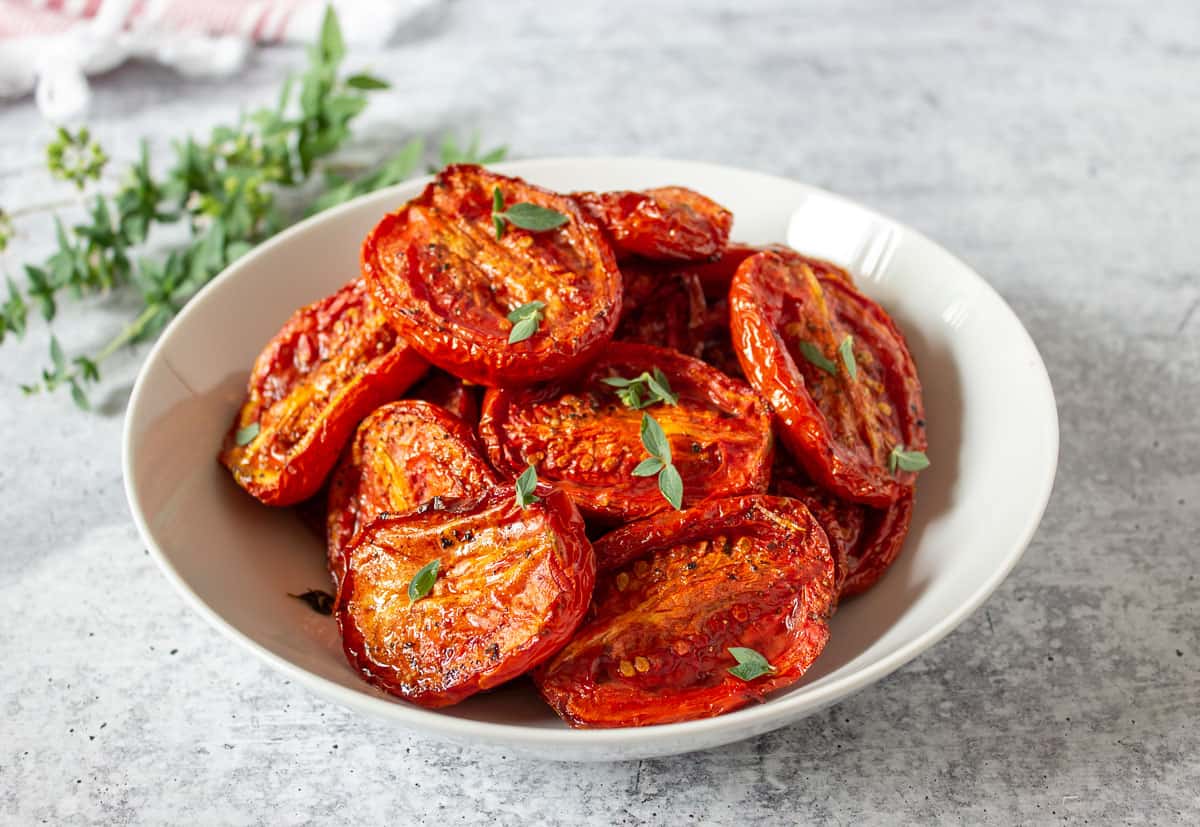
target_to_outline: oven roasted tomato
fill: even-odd
[[[452,414],[473,428],[478,425],[479,415],[479,387],[466,384],[462,380],[436,368],[429,371],[427,375],[410,389],[406,394],[406,398],[426,401],[439,407]]]
[[[765,248],[752,246],[741,243],[733,242],[728,244],[718,257],[711,261],[691,263],[687,269],[698,278],[706,297],[713,300],[727,298],[730,285],[737,269],[745,259],[765,249],[776,249],[772,247]]]
[[[847,272],[826,261],[804,256],[786,245],[776,244],[761,246],[753,246],[738,242],[730,242],[719,257],[711,261],[691,263],[688,269],[700,279],[706,296],[711,299],[727,298],[734,274],[745,259],[760,252],[773,252],[789,261],[805,261],[819,276],[845,280],[852,284],[851,278]]]
[[[532,463],[541,479],[554,482],[567,492],[585,514],[607,521],[633,520],[670,507],[653,476],[634,476],[633,469],[649,455],[641,440],[642,414],[650,414],[661,426],[670,442],[671,458],[682,480],[684,508],[709,497],[766,490],[773,447],[769,415],[752,389],[697,360],[667,349],[638,344],[614,343],[584,373],[567,381],[529,388],[489,390],[485,397],[479,432],[498,471],[516,476]],[[678,400],[678,405],[659,403],[640,410],[626,406],[605,379],[637,377],[660,369]]]
[[[466,423],[437,406],[423,401],[405,400],[380,407],[363,421],[330,480],[326,523],[329,566],[336,585],[344,573],[344,552],[360,529],[382,514],[407,514],[436,497],[463,498],[482,494],[498,485],[498,478],[481,454],[474,432]]]
[[[864,521],[858,542],[850,551],[848,558],[848,573],[840,595],[846,597],[862,593],[874,585],[898,557],[910,528],[914,503],[915,489],[911,487],[904,490],[898,499],[884,508],[865,508]]]
[[[882,509],[846,501],[814,484],[795,464],[783,449],[776,454],[770,489],[771,493],[800,500],[807,506],[825,530],[838,568],[837,584],[839,597],[848,597],[865,591],[878,580],[899,554],[910,528],[915,488],[907,488],[897,500]]]
[[[668,347],[693,356],[699,356],[707,317],[706,303],[702,287],[697,276],[678,267],[639,259],[625,262],[621,265],[623,281],[623,304],[621,318],[616,334],[618,340]]]
[[[764,252],[746,259],[736,273],[730,292],[732,340],[747,379],[772,406],[781,436],[803,468],[818,484],[849,500],[885,507],[915,483],[915,473],[889,470],[889,457],[895,446],[922,452],[926,446],[920,382],[902,335],[881,308],[854,288],[848,277],[824,262],[819,268],[803,257]],[[850,336],[854,360],[846,359],[839,349]]]
[[[219,459],[231,471],[236,482],[263,503],[280,506],[295,504],[316,494],[360,420],[379,405],[397,398],[426,370],[427,365],[394,330],[361,279],[352,281],[334,294],[297,311],[257,358],[250,376],[246,398],[225,439]]]
[[[401,517],[381,517],[366,527],[348,552],[348,567],[339,598],[337,616],[347,658],[370,682],[393,694],[426,707],[442,707],[506,682],[542,662],[565,644],[584,617],[593,589],[596,563],[579,514],[566,494],[543,485],[536,490],[540,500],[522,508],[516,503],[514,486],[503,486],[480,498],[450,502]],[[428,595],[410,601],[409,588],[418,572],[436,560],[439,564]]]
[[[744,375],[731,339],[729,305],[727,299],[721,299],[709,303],[700,336],[699,355],[707,363],[723,372],[727,375],[744,381]]]
[[[528,184],[521,179],[495,175],[478,166],[449,166],[415,199],[382,219],[363,242],[361,268],[377,299],[391,315],[395,327],[428,360],[461,378],[484,385],[531,383],[567,374],[592,357],[614,334],[621,307],[621,278],[609,246],[599,229],[573,199]],[[558,228],[534,233],[508,223],[500,240],[493,224],[493,193],[498,188],[507,207],[523,202],[567,215],[567,222]],[[510,313],[535,302],[543,303],[539,325],[529,338],[510,344]]]
[[[834,566],[825,534],[808,510],[795,500],[757,495],[707,501],[688,511],[663,513],[614,531],[595,544],[598,559],[615,568],[599,576],[590,616],[566,647],[534,674],[539,690],[557,713],[575,727],[614,727],[669,723],[720,715],[797,681],[825,646],[829,635],[827,621],[835,600]],[[745,681],[727,671],[737,663],[729,650],[732,646],[754,649],[774,670]]]
[[[575,193],[574,197],[605,231],[614,248],[622,257],[633,256],[664,260],[701,260],[713,258],[722,252],[727,244],[733,219],[732,213],[714,201],[694,191],[680,187],[665,187],[637,192],[628,191]]]

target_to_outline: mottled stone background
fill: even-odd
[[[120,415],[141,353],[112,365],[97,417],[77,414],[65,397],[22,399],[15,384],[32,378],[46,357],[45,328],[0,348],[0,607],[0,820],[11,823],[132,822],[650,823],[1075,822],[1197,823],[1200,780],[1200,588],[1195,579],[1200,510],[1200,15],[1193,0],[1070,3],[879,2],[597,3],[453,2],[384,53],[352,56],[396,85],[371,108],[360,152],[369,157],[413,135],[479,128],[488,141],[509,143],[514,156],[640,154],[716,161],[794,176],[860,200],[919,228],[976,266],[1014,307],[1043,351],[1058,398],[1063,436],[1058,484],[1041,529],[1020,566],[981,611],[925,656],[851,700],[774,734],[706,753],[630,764],[562,765],[475,753],[409,735],[320,701],[228,644],[185,607],[144,552],[126,513],[119,462]],[[132,159],[142,134],[162,153],[170,139],[267,100],[300,51],[265,51],[234,82],[187,82],[158,67],[128,66],[96,82],[93,125],[117,158]],[[39,170],[47,128],[27,101],[0,108],[0,203],[11,209],[60,193]],[[110,336],[130,304],[114,299],[65,313],[55,328],[70,350],[96,346]],[[3,261],[7,271],[46,249],[47,234],[32,230]]]

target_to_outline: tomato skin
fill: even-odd
[[[732,279],[737,269],[745,259],[764,250],[779,248],[773,247],[757,247],[737,242],[730,242],[716,259],[706,262],[696,262],[688,265],[688,271],[698,278],[706,297],[711,300],[722,300],[727,298]]]
[[[350,282],[334,294],[297,311],[259,355],[250,375],[246,397],[224,441],[219,460],[231,471],[236,482],[264,504],[278,506],[293,505],[316,494],[360,420],[379,405],[397,398],[429,367],[392,328],[386,316],[372,300],[364,282],[360,279]],[[247,445],[237,446],[236,431],[257,423],[259,432]]]
[[[622,282],[613,254],[600,230],[572,199],[472,165],[449,166],[416,198],[382,219],[365,239],[361,255],[362,273],[399,332],[429,361],[460,378],[488,386],[531,383],[570,373],[595,355],[613,335],[620,315]],[[494,188],[500,188],[506,205],[524,202],[555,210],[570,219],[563,227],[535,233],[509,224],[498,241],[492,219]],[[544,316],[537,331],[528,339],[510,345],[508,313],[533,301],[545,302]]]
[[[848,276],[822,261],[816,266],[797,254],[786,257],[766,251],[746,259],[735,274],[730,293],[732,339],[746,378],[772,407],[783,441],[814,482],[844,498],[880,507],[889,505],[915,484],[915,473],[888,470],[888,457],[896,445],[923,452],[926,443],[920,383],[904,339],[884,310],[854,288]],[[835,365],[835,376],[810,363],[799,351],[801,339],[814,344]],[[852,380],[837,350],[846,335],[853,335],[858,378]]]
[[[619,341],[638,342],[677,350],[688,355],[699,356],[707,317],[706,300],[698,276],[672,265],[664,265],[643,260],[622,262],[623,294],[622,314],[615,337]]]
[[[457,377],[435,368],[406,393],[406,398],[426,401],[438,406],[473,428],[478,425],[480,413],[479,388],[465,383]]]
[[[688,512],[665,512],[613,531],[595,543],[597,558],[608,570],[599,577],[589,617],[570,642],[533,675],[540,691],[561,718],[576,727],[620,727],[678,722],[724,714],[798,680],[820,653],[828,639],[828,620],[835,599],[834,564],[824,532],[808,510],[797,501],[760,495],[706,501]],[[746,682],[727,672],[736,663],[727,649],[738,646],[750,647],[766,657],[776,671]]]
[[[876,582],[899,555],[911,524],[915,487],[907,488],[896,501],[883,508],[876,508],[844,500],[816,485],[797,467],[786,451],[777,451],[772,476],[770,493],[796,499],[804,503],[822,526],[828,536],[838,570],[837,583],[839,599],[862,593]]]
[[[345,569],[345,552],[358,532],[381,514],[407,515],[435,497],[459,498],[479,495],[498,485],[499,479],[483,457],[474,433],[469,426],[440,407],[423,401],[405,400],[381,406],[362,422],[330,479],[326,525],[327,547],[330,571],[336,585],[340,585]]]
[[[699,356],[707,363],[729,376],[742,381],[746,381],[737,353],[734,348],[731,335],[729,306],[727,298],[709,303],[704,324],[700,332]]]
[[[899,555],[911,525],[915,494],[915,488],[910,487],[903,492],[897,500],[882,509],[866,508],[864,525],[857,544],[853,548],[849,556],[849,569],[846,581],[841,590],[841,597],[849,597],[863,593],[877,582]]]
[[[639,192],[626,191],[574,193],[574,197],[606,232],[610,241],[620,257],[636,256],[661,260],[706,260],[719,255],[727,244],[733,219],[732,213],[714,201],[694,191],[680,187],[663,187]]]
[[[671,350],[639,344],[613,342],[587,371],[569,380],[531,388],[491,389],[485,396],[479,431],[494,466],[502,473],[515,477],[533,462],[540,479],[553,482],[567,492],[585,515],[609,522],[637,519],[671,507],[658,488],[657,477],[634,477],[632,471],[648,454],[639,437],[643,412],[652,415],[664,429],[671,444],[672,459],[683,480],[684,508],[705,498],[766,490],[773,447],[769,413],[750,388],[697,360]],[[603,378],[615,376],[633,378],[656,367],[665,373],[680,405],[655,404],[643,410],[626,408]]]
[[[594,587],[595,561],[580,515],[566,495],[547,486],[538,486],[540,501],[522,509],[516,504],[514,486],[502,486],[479,498],[446,503],[401,517],[380,517],[366,528],[349,551],[349,564],[336,613],[347,659],[362,676],[383,690],[430,709],[446,706],[515,678],[551,656],[566,643],[584,616]],[[436,558],[442,562],[430,594],[410,604],[406,588],[419,569]]]

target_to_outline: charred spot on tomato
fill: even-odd
[[[472,165],[448,166],[422,195],[380,221],[364,241],[361,259],[363,273],[382,306],[391,313],[397,328],[427,360],[463,379],[486,385],[531,383],[570,373],[589,359],[613,336],[621,303],[621,281],[612,252],[600,230],[572,199]],[[499,186],[507,204],[527,203],[566,215],[569,221],[558,228],[537,233],[511,225],[498,240],[492,222],[492,191]],[[544,304],[536,333],[523,341],[509,344],[511,311],[536,301]]]
[[[829,638],[827,622],[834,600],[833,564],[825,534],[805,507],[791,500],[758,495],[706,501],[690,511],[664,513],[618,529],[595,544],[597,556],[609,569],[598,581],[590,615],[568,645],[534,674],[539,690],[560,716],[573,726],[606,727],[669,723],[722,714],[799,680]],[[764,655],[775,668],[769,676],[748,683],[730,674],[730,647],[749,647]]]
[[[586,192],[576,193],[574,197],[604,230],[615,249],[623,256],[640,256],[651,259],[670,260],[707,260],[719,255],[726,247],[733,218],[732,213],[714,201],[694,191],[680,187],[664,187],[644,191]]]
[[[246,398],[228,433],[219,458],[240,486],[267,505],[293,505],[316,494],[360,420],[379,405],[401,395],[427,369],[427,364],[396,334],[388,319],[372,299],[362,279],[350,282],[333,295],[298,310],[258,356],[249,379]],[[253,438],[239,445],[237,433],[257,424]]]
[[[587,370],[569,380],[531,388],[488,390],[479,430],[494,466],[512,477],[534,464],[539,477],[565,490],[587,516],[609,522],[636,519],[670,507],[654,476],[635,476],[632,471],[649,456],[641,438],[642,415],[649,412],[662,427],[671,447],[672,462],[683,482],[684,507],[709,497],[765,490],[773,445],[769,418],[758,397],[746,386],[695,359],[664,348],[615,342]],[[643,410],[621,404],[613,387],[603,381],[614,376],[634,377],[660,369],[678,400],[676,405],[656,404]]]
[[[348,565],[338,601],[337,618],[349,664],[375,685],[406,700],[431,708],[454,704],[477,692],[498,686],[539,664],[564,645],[583,618],[593,590],[596,563],[578,511],[563,492],[539,488],[539,501],[521,509],[515,503],[515,488],[509,484],[474,499],[458,500],[446,509],[375,520],[366,527],[347,553]],[[441,563],[433,588],[417,602],[408,600],[408,585],[418,571],[435,559]],[[473,539],[443,550],[440,538],[457,533]]]
[[[832,265],[792,253],[764,252],[747,258],[737,270],[730,291],[731,330],[734,347],[748,381],[771,403],[782,440],[813,481],[843,498],[885,508],[915,482],[912,473],[891,473],[887,458],[896,444],[925,449],[924,432],[914,424],[923,417],[920,384],[904,340],[884,310],[854,288],[850,277]],[[834,358],[844,338],[851,335],[858,367],[854,375]]]
[[[345,566],[344,552],[361,529],[382,515],[399,516],[417,510],[440,510],[446,498],[474,497],[497,485],[498,479],[482,455],[474,433],[465,423],[437,406],[424,401],[404,400],[380,407],[362,422],[333,475],[327,506],[327,542],[330,570],[336,585],[341,582]],[[443,535],[439,541],[445,550],[454,545],[454,535]]]

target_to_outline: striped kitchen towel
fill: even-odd
[[[403,23],[433,6],[439,0],[247,0],[0,0],[0,97],[19,97],[35,91],[39,108],[49,120],[62,121],[83,113],[89,98],[86,76],[104,72],[131,58],[150,59],[192,76],[225,76],[241,68],[251,45],[314,41],[327,4],[336,9],[346,42],[351,46],[378,47],[388,42]]]

